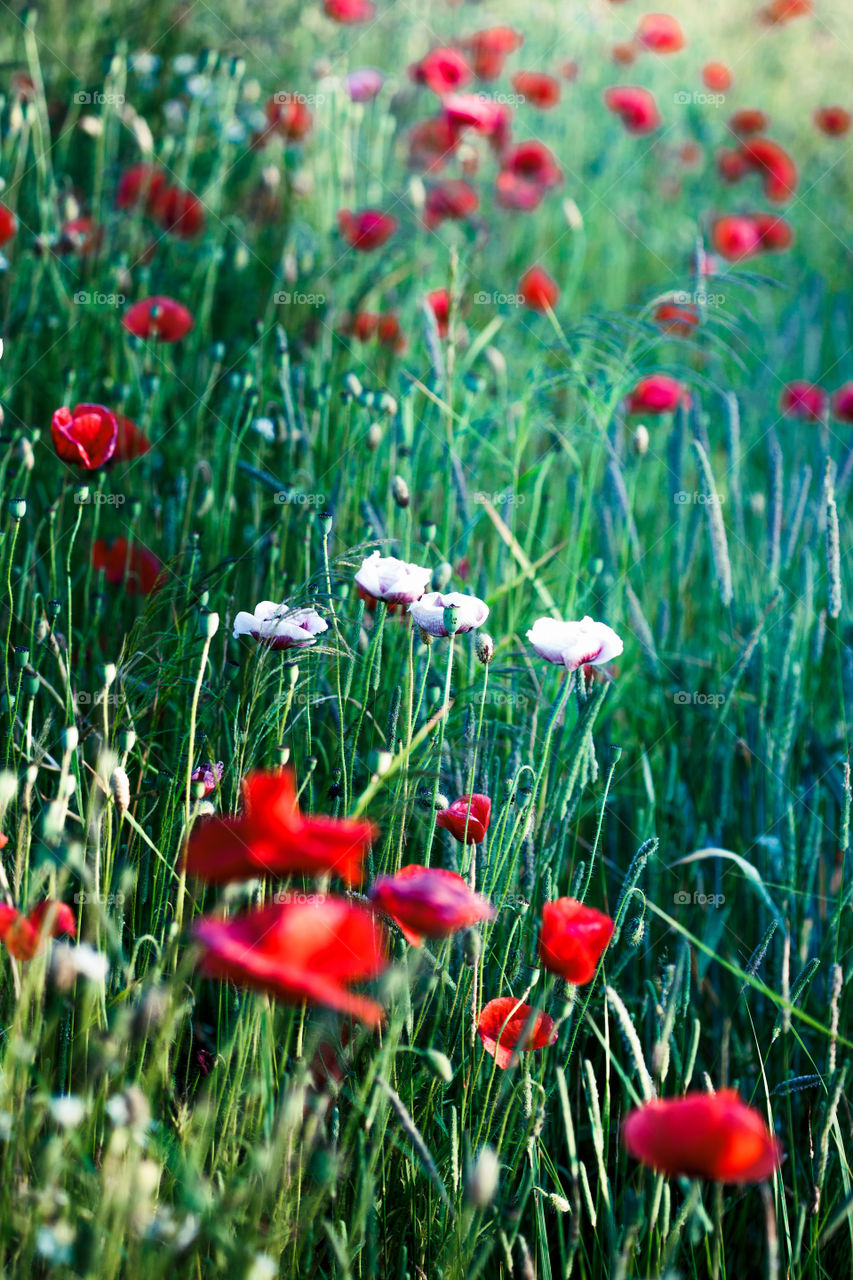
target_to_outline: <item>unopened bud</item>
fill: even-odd
[[[643,424],[639,424],[635,430],[632,439],[632,446],[636,455],[642,457],[648,452],[650,441],[650,436],[647,427]]]
[[[216,634],[219,628],[220,620],[220,616],[216,611],[201,610],[198,616],[198,632],[201,637],[205,639],[212,639]]]
[[[500,1166],[497,1154],[490,1146],[483,1146],[470,1169],[466,1183],[467,1199],[472,1206],[479,1209],[486,1209],[492,1201],[498,1189]]]
[[[495,650],[495,644],[494,640],[490,634],[483,632],[478,632],[476,640],[476,655],[481,664],[485,665],[489,665],[493,659]]]
[[[395,475],[392,481],[392,494],[395,504],[399,507],[404,509],[408,507],[410,503],[410,494],[408,486],[405,480],[401,476]]]
[[[447,562],[442,562],[433,571],[431,581],[432,589],[441,593],[448,586],[453,574],[452,566]]]

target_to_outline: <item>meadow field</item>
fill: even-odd
[[[638,1],[166,0],[45,3],[0,11],[0,974],[0,1277],[99,1280],[629,1280],[839,1280],[853,1271],[850,746],[853,693],[850,542],[853,474],[853,29],[847,0],[672,0],[665,13]]]

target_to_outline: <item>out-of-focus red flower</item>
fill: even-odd
[[[763,251],[782,252],[790,248],[794,241],[794,232],[789,222],[783,216],[762,212],[750,215],[760,239],[760,246]]]
[[[560,97],[560,84],[556,78],[546,73],[528,70],[520,70],[513,75],[511,83],[516,93],[522,96],[527,103],[541,110],[551,109],[559,103]]]
[[[191,192],[179,186],[166,186],[152,203],[151,211],[154,218],[164,230],[182,239],[192,239],[202,233],[205,223],[204,209],[200,200]]]
[[[630,1113],[622,1126],[622,1142],[633,1157],[661,1173],[671,1176],[698,1177],[721,1183],[758,1182],[770,1177],[779,1165],[780,1147],[759,1112],[747,1106],[740,1098],[736,1090],[724,1089],[715,1094],[693,1093],[674,1099],[652,1099]]]
[[[104,406],[96,404],[79,404],[72,411],[66,407],[58,408],[52,416],[51,427],[52,440],[58,457],[65,462],[90,470],[100,469],[114,454],[117,438],[117,424],[115,416]]]
[[[733,82],[732,72],[726,64],[714,60],[705,64],[702,70],[702,77],[704,85],[713,92],[724,93],[730,89]]]
[[[533,139],[516,144],[504,153],[501,171],[496,180],[496,191],[498,202],[504,207],[519,210],[530,210],[538,207],[547,192],[560,185],[564,176],[552,152],[540,141]]]
[[[497,26],[476,32],[459,43],[468,55],[475,75],[482,80],[495,80],[501,75],[507,56],[523,45],[524,37],[520,33],[506,26]]]
[[[607,108],[619,116],[627,132],[640,135],[652,132],[659,128],[662,122],[654,95],[647,89],[637,86],[610,86],[605,90],[604,99]]]
[[[371,0],[324,0],[323,7],[327,16],[335,22],[346,25],[358,24],[368,21],[375,16],[375,7]]]
[[[769,138],[756,137],[745,140],[740,150],[750,167],[760,173],[764,180],[764,191],[768,199],[775,202],[786,202],[795,194],[798,183],[798,171],[792,158],[779,144]]]
[[[451,47],[441,47],[431,50],[420,61],[409,66],[409,74],[412,80],[429,88],[440,97],[459,90],[469,83],[473,75],[473,71],[465,57],[459,50]]]
[[[539,955],[543,967],[575,985],[585,985],[594,977],[598,964],[611,939],[614,925],[610,917],[569,897],[545,903],[539,945]]]
[[[686,392],[682,383],[672,376],[664,374],[652,374],[639,380],[627,397],[627,408],[629,413],[658,414],[673,412],[681,404]]]
[[[692,305],[686,305],[670,302],[660,304],[656,309],[654,315],[655,322],[666,332],[674,336],[687,337],[692,335],[699,323],[699,317],[698,308]]]
[[[449,179],[431,186],[427,193],[425,205],[424,218],[425,225],[432,229],[446,219],[459,220],[467,218],[479,208],[479,198],[476,191],[466,182],[460,179]]]
[[[411,945],[420,946],[424,937],[443,938],[481,921],[493,918],[494,910],[488,900],[470,889],[462,876],[448,870],[411,864],[403,867],[394,876],[378,876],[370,892],[371,900],[377,908],[395,921]]]
[[[143,456],[152,450],[150,442],[138,425],[125,415],[118,413],[114,413],[117,426],[116,444],[112,459],[114,462],[129,461]]]
[[[251,771],[242,782],[244,812],[238,817],[209,817],[194,828],[186,849],[186,873],[211,883],[226,883],[267,875],[283,876],[293,874],[319,875],[334,873],[350,884],[361,880],[363,856],[378,830],[369,821],[300,814],[298,806],[295,783],[291,769]]]
[[[443,338],[447,336],[449,323],[450,299],[448,290],[444,289],[432,291],[426,295],[426,301],[435,319],[438,335]]]
[[[399,225],[396,217],[376,209],[368,208],[355,213],[345,209],[338,212],[338,226],[341,233],[354,250],[364,252],[375,250],[385,244],[395,233]]]
[[[447,807],[439,812],[436,819],[437,825],[451,832],[455,839],[462,842],[477,844],[483,841],[489,825],[491,810],[491,801],[489,796],[481,793],[473,793],[458,798]]]
[[[17,230],[17,220],[13,211],[4,204],[0,203],[0,246],[5,245],[9,240],[13,238]]]
[[[580,65],[575,59],[570,59],[563,62],[560,66],[560,75],[567,81],[571,83],[578,79],[580,72]]]
[[[636,61],[637,51],[633,43],[627,43],[623,42],[614,44],[611,49],[611,60],[618,65],[630,65]]]
[[[351,984],[376,978],[387,966],[387,934],[372,912],[361,906],[333,897],[318,897],[311,901],[280,901],[229,920],[206,917],[199,921],[192,932],[201,949],[200,968],[205,975],[263,992],[292,1004],[306,1002],[342,1012],[373,1026],[382,1022],[382,1009],[375,1001],[351,991]]]
[[[130,167],[122,173],[118,185],[115,200],[116,209],[124,209],[139,206],[151,209],[166,185],[168,180],[162,170],[155,165],[140,163]]]
[[[762,110],[754,108],[742,108],[735,112],[728,121],[728,126],[731,132],[741,137],[764,132],[769,126],[769,117]]]
[[[780,411],[787,416],[813,422],[821,421],[826,411],[827,405],[827,395],[820,386],[804,380],[795,380],[785,385],[780,396]]]
[[[104,571],[106,581],[115,586],[122,586],[128,595],[148,595],[161,588],[162,584],[160,577],[163,568],[162,564],[154,554],[145,548],[136,544],[129,544],[126,538],[120,537],[110,544],[104,539],[94,540],[92,552],[92,564],[95,569]]]
[[[38,903],[26,916],[7,904],[0,904],[0,939],[14,958],[24,961],[30,960],[38,951],[46,932],[52,937],[58,937],[64,934],[72,936],[76,935],[76,919],[69,905],[50,899]]]
[[[366,342],[375,337],[379,319],[378,313],[360,311],[351,316],[347,315],[343,316],[340,325],[340,332],[352,337],[361,342]]]
[[[724,181],[731,183],[737,182],[744,178],[750,171],[750,166],[740,150],[727,148],[719,151],[716,157],[717,170]]]
[[[761,244],[761,237],[752,217],[745,215],[726,215],[714,221],[711,237],[714,247],[721,256],[730,261],[736,261],[746,258],[759,251]]]
[[[377,318],[376,335],[379,343],[398,352],[405,350],[407,343],[398,318],[394,313],[389,312],[381,315]]]
[[[853,382],[848,382],[838,389],[833,395],[831,405],[833,417],[848,423],[853,422]]]
[[[194,320],[189,310],[179,302],[167,296],[154,296],[139,301],[131,305],[124,313],[121,321],[123,326],[136,337],[171,343],[181,340],[193,328]]]
[[[81,257],[89,256],[97,252],[103,241],[104,232],[101,226],[88,217],[82,216],[65,222],[61,227],[59,237],[54,250],[59,254],[73,253]]]
[[[274,94],[266,103],[264,109],[270,130],[288,141],[299,142],[305,139],[312,127],[313,117],[302,95],[282,92]]]
[[[457,150],[459,143],[459,133],[447,117],[443,115],[414,124],[408,135],[408,163],[411,168],[427,172],[433,172],[442,168],[448,159]]]
[[[507,105],[476,94],[466,93],[450,94],[442,101],[442,112],[449,126],[457,137],[466,129],[470,128],[489,139],[490,145],[499,152],[509,141],[511,125],[511,114]]]
[[[501,997],[490,1001],[483,1007],[478,1020],[477,1030],[485,1052],[494,1058],[501,1069],[507,1069],[521,1052],[535,1051],[554,1044],[557,1038],[556,1026],[553,1019],[545,1013],[517,1000],[513,997]]]
[[[846,135],[850,129],[852,120],[851,113],[841,106],[829,106],[816,109],[813,117],[814,123],[818,130],[830,137],[838,137]]]
[[[645,48],[660,54],[671,54],[679,51],[685,46],[685,39],[682,28],[677,20],[669,14],[652,13],[641,16],[635,34],[636,41]]]
[[[780,25],[799,17],[808,16],[814,12],[813,0],[772,0],[762,11],[763,18],[771,24]]]
[[[529,268],[522,276],[518,285],[518,292],[529,309],[539,312],[545,312],[554,308],[559,300],[560,290],[555,280],[538,264]]]

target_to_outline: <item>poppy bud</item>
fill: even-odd
[[[98,665],[97,672],[100,683],[108,689],[116,679],[117,671],[115,664],[111,663],[107,663]]]
[[[446,1083],[450,1083],[453,1078],[453,1070],[452,1065],[448,1057],[443,1053],[434,1049],[429,1049],[425,1051],[424,1056],[429,1063],[436,1076]]]
[[[466,1194],[469,1202],[474,1208],[483,1209],[487,1208],[494,1198],[498,1187],[500,1172],[500,1166],[498,1156],[490,1146],[483,1146],[469,1172],[466,1184]]]
[[[433,542],[437,534],[437,528],[434,522],[424,522],[421,527],[421,533],[422,541],[426,543]]]
[[[76,726],[72,725],[64,728],[61,733],[61,739],[62,745],[65,751],[70,752],[74,751],[78,744],[79,738],[79,734]]]
[[[213,638],[217,633],[219,626],[220,618],[218,613],[213,611],[201,610],[198,616],[198,632],[201,637],[208,640]]]
[[[126,729],[120,731],[117,739],[119,748],[122,753],[127,754],[132,750],[137,740],[137,736],[133,730]]]
[[[372,453],[377,450],[382,440],[382,429],[379,423],[373,423],[369,428],[366,439],[367,447]]]
[[[482,939],[480,933],[475,929],[471,929],[466,933],[464,943],[465,961],[468,966],[472,967],[477,964],[480,958],[482,950]]]
[[[642,457],[647,453],[650,441],[649,431],[644,424],[639,424],[635,430],[632,440],[632,446],[637,456]]]
[[[485,665],[489,665],[493,659],[495,650],[495,643],[492,637],[488,633],[478,632],[476,643],[476,655],[481,664]]]
[[[453,574],[452,566],[447,562],[443,562],[434,569],[432,576],[432,586],[434,590],[441,592],[448,586]]]
[[[405,480],[401,476],[395,475],[392,481],[392,494],[395,504],[400,508],[404,509],[408,507],[410,503],[410,495],[408,486]]]
[[[11,517],[16,520],[21,520],[26,516],[27,504],[25,498],[14,498],[9,500],[8,507]]]

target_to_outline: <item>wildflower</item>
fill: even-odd
[[[446,628],[446,610],[458,609],[458,618],[454,633],[463,633],[479,627],[485,622],[489,614],[489,608],[482,599],[457,592],[443,594],[437,591],[426,594],[418,601],[409,605],[409,612],[419,627],[429,635],[435,637],[445,637],[452,633]]]
[[[200,766],[191,773],[191,781],[203,783],[204,789],[202,799],[206,798],[216,790],[222,778],[224,770],[224,763],[220,761]]]
[[[457,220],[466,219],[479,208],[479,198],[476,191],[466,182],[460,179],[450,179],[430,187],[426,197],[424,216],[425,225],[432,229],[446,219]]]
[[[759,238],[761,251],[782,252],[790,248],[794,240],[793,230],[789,222],[780,215],[759,212],[750,216]]]
[[[551,109],[559,103],[561,91],[559,81],[554,77],[542,72],[521,70],[514,74],[511,81],[514,91],[522,96],[527,103],[541,110]]]
[[[582,666],[606,664],[623,652],[623,642],[612,628],[585,615],[581,621],[561,621],[547,617],[538,618],[527,633],[527,638],[539,656],[552,663],[565,666],[571,672]]]
[[[461,797],[439,812],[436,819],[437,825],[449,831],[457,841],[472,844],[478,844],[484,840],[489,825],[491,810],[491,800],[489,796],[481,793],[473,793]]]
[[[399,226],[398,221],[394,216],[375,209],[365,209],[356,213],[345,209],[338,212],[338,225],[342,235],[356,251],[371,251],[384,245],[394,234]]]
[[[348,73],[346,81],[347,91],[352,101],[356,103],[362,103],[373,100],[381,90],[385,78],[382,72],[374,68],[361,68]]]
[[[455,152],[459,144],[459,135],[455,126],[444,115],[416,123],[409,132],[408,147],[408,162],[410,167],[425,172],[435,172],[442,168],[447,159]]]
[[[679,51],[685,46],[685,38],[679,22],[669,14],[650,13],[643,15],[638,24],[635,36],[636,41],[645,48],[659,54],[671,54]]]
[[[734,113],[729,119],[728,124],[730,131],[741,137],[762,133],[769,127],[769,118],[763,111],[753,108],[742,108]]]
[[[768,199],[775,202],[784,202],[790,200],[795,193],[798,185],[798,172],[794,161],[780,145],[769,138],[755,137],[742,143],[741,151],[749,166],[762,175],[764,182],[764,192]]]
[[[110,543],[103,539],[95,539],[92,550],[92,564],[95,569],[104,571],[106,581],[115,586],[122,586],[128,595],[149,595],[162,587],[161,575],[163,567],[158,558],[146,548],[121,537]]]
[[[764,19],[772,25],[780,25],[799,17],[811,15],[814,11],[813,0],[772,0],[761,13]]]
[[[848,382],[838,389],[833,395],[831,405],[833,415],[838,419],[848,423],[853,422],[853,382]]]
[[[264,110],[268,125],[268,129],[287,141],[301,143],[311,130],[313,122],[313,117],[302,96],[296,93],[280,93],[274,95],[266,102]]]
[[[367,848],[376,835],[376,828],[369,821],[300,814],[294,777],[290,769],[251,771],[242,782],[244,809],[242,815],[223,818],[212,816],[195,827],[186,848],[186,873],[211,883],[226,883],[268,875],[283,876],[293,874],[320,875],[334,872],[349,884],[361,880],[361,865]]]
[[[330,19],[340,24],[347,25],[357,24],[368,21],[375,16],[375,7],[371,0],[323,0],[323,7],[326,14]]]
[[[692,335],[699,323],[699,316],[698,309],[692,305],[683,305],[675,303],[661,303],[654,312],[654,320],[664,331],[674,336],[686,337]]]
[[[475,76],[482,80],[495,80],[501,75],[507,56],[522,46],[524,39],[522,34],[506,26],[496,26],[473,33],[461,41],[461,45],[469,57]]]
[[[830,137],[840,137],[845,135],[849,132],[853,119],[850,112],[840,106],[830,106],[817,109],[813,117],[816,128],[821,132]]]
[[[180,341],[193,328],[194,320],[188,309],[174,299],[164,296],[156,296],[144,299],[130,306],[123,314],[121,324],[133,335],[140,338],[169,343]]]
[[[465,93],[448,94],[442,101],[442,116],[457,138],[462,131],[469,128],[488,138],[491,146],[499,152],[509,141],[512,114],[506,105],[477,94]]]
[[[105,406],[94,404],[79,404],[72,411],[66,407],[58,408],[52,416],[51,433],[55,451],[60,459],[88,470],[100,469],[115,453],[118,431],[116,418]]]
[[[724,93],[730,89],[733,82],[732,72],[728,66],[720,62],[713,61],[706,63],[702,70],[702,79],[706,87],[713,92]]]
[[[461,875],[444,869],[411,864],[401,868],[395,875],[378,877],[371,890],[370,897],[375,906],[398,924],[408,942],[419,947],[424,937],[441,938],[467,928],[480,921],[494,918],[494,908],[485,898],[471,890]]]
[[[362,595],[394,605],[411,604],[422,597],[431,579],[431,570],[390,556],[384,557],[377,550],[364,560],[355,575],[355,582]]]
[[[557,1038],[556,1025],[551,1017],[512,997],[500,997],[490,1001],[483,1007],[478,1020],[477,1029],[485,1052],[494,1058],[501,1069],[507,1069],[517,1058],[521,1052],[535,1051],[554,1044]]]
[[[663,374],[653,374],[639,380],[627,397],[628,413],[660,414],[674,411],[682,401],[686,393],[682,384],[676,378]]]
[[[314,608],[289,609],[285,602],[262,601],[255,608],[254,612],[239,611],[234,619],[233,636],[250,635],[256,640],[275,650],[306,647],[315,643],[316,637],[328,630],[328,625]]]
[[[150,211],[168,182],[162,170],[153,165],[140,163],[125,170],[120,177],[115,199],[116,209],[125,209],[141,206]]]
[[[553,310],[559,300],[560,290],[556,282],[542,267],[537,264],[531,267],[524,273],[519,281],[517,291],[528,308],[535,311],[542,312]]]
[[[567,896],[544,904],[538,955],[543,967],[575,985],[584,985],[593,979],[601,957],[610,942],[614,926],[610,917]]]
[[[529,140],[517,144],[504,153],[501,170],[496,181],[496,191],[498,202],[506,208],[528,210],[536,208],[548,191],[560,185],[563,179],[563,174],[552,152],[542,143],[536,140]]]
[[[387,966],[387,935],[371,911],[341,899],[321,896],[309,902],[295,901],[276,902],[229,920],[204,917],[195,925],[194,936],[201,948],[200,969],[208,976],[267,993],[295,1005],[305,1002],[340,1011],[373,1026],[382,1022],[382,1009],[375,1001],[351,991],[351,984],[376,978]]]
[[[604,100],[608,109],[619,116],[627,132],[639,135],[654,132],[662,123],[654,95],[644,88],[636,86],[612,86],[605,89]]]
[[[121,462],[133,460],[146,454],[151,451],[151,443],[139,427],[130,418],[117,412],[113,412],[117,427],[115,450],[112,456],[112,462]]]
[[[182,239],[192,239],[203,232],[205,224],[204,208],[200,200],[191,192],[179,186],[166,186],[153,201],[151,211],[155,219],[164,230]]]
[[[820,421],[824,415],[827,405],[827,395],[821,387],[803,380],[795,380],[785,385],[780,396],[780,410],[787,416],[813,422]]]
[[[458,50],[451,47],[440,47],[432,50],[419,61],[409,67],[409,74],[412,80],[429,88],[439,96],[461,89],[471,80],[473,73],[464,55]]]
[[[711,237],[715,248],[726,260],[735,261],[749,257],[761,249],[761,234],[753,218],[746,215],[728,215],[716,219],[713,225]]]
[[[426,301],[434,317],[439,337],[443,338],[447,336],[449,325],[450,301],[448,289],[440,289],[432,291],[426,295]]]
[[[37,904],[27,915],[6,904],[0,904],[0,938],[10,955],[22,961],[30,960],[39,950],[45,934],[55,938],[65,934],[73,937],[76,933],[76,923],[73,911],[68,905],[51,899],[47,899]]]
[[[758,1182],[770,1177],[779,1165],[780,1147],[760,1114],[741,1100],[736,1090],[724,1089],[715,1094],[691,1093],[675,1099],[653,1099],[630,1113],[622,1126],[622,1142],[633,1157],[659,1172],[672,1176],[700,1177],[716,1182]]]

